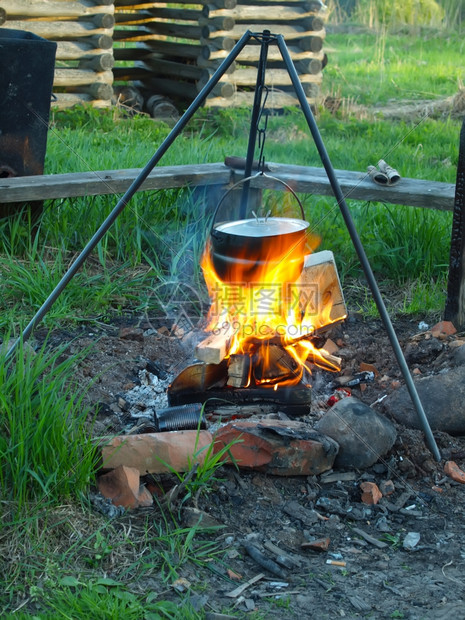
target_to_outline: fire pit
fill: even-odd
[[[200,363],[187,368],[174,380],[168,391],[169,404],[184,404],[190,402],[218,403],[218,399],[236,404],[257,403],[271,403],[288,413],[303,414],[308,412],[311,400],[311,369],[314,365],[334,372],[340,369],[340,359],[330,354],[324,347],[324,331],[332,325],[345,319],[347,313],[332,251],[311,253],[316,240],[308,232],[309,224],[305,219],[302,205],[292,189],[287,186],[300,208],[299,218],[282,215],[272,216],[268,206],[260,207],[265,213],[261,216],[247,203],[242,210],[247,217],[234,221],[221,212],[222,200],[218,207],[202,259],[202,267],[211,301],[207,330],[210,335],[197,346],[195,354]],[[251,180],[245,178],[232,188]],[[285,195],[281,203],[289,205]]]

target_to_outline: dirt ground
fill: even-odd
[[[465,618],[465,488],[443,474],[444,461],[453,460],[465,468],[465,437],[453,437],[441,431],[434,434],[444,460],[435,462],[424,442],[422,433],[395,423],[398,435],[393,448],[373,466],[363,471],[335,471],[318,476],[280,477],[224,466],[212,492],[199,500],[198,507],[225,527],[211,535],[226,550],[225,562],[202,570],[186,564],[181,576],[189,581],[191,603],[213,619],[216,613],[235,613],[235,617],[268,618],[389,618],[428,619]],[[119,406],[121,397],[140,383],[141,371],[148,370],[160,379],[160,406],[164,406],[166,384],[192,360],[194,345],[202,333],[168,331],[138,318],[114,324],[80,328],[79,332],[55,332],[55,342],[71,341],[70,354],[90,345],[92,349],[76,373],[77,380],[84,384],[98,377],[88,392],[92,403],[100,407],[94,434],[115,433],[141,423],[141,419],[131,420]],[[382,413],[382,397],[403,382],[382,322],[353,315],[329,334],[338,345],[343,367],[337,376],[357,374],[361,363],[373,364],[378,372],[375,380],[352,390],[353,395]],[[441,340],[414,366],[423,374],[446,370],[450,343],[458,335]],[[330,373],[315,370],[310,420],[316,420],[328,406]],[[415,339],[422,339],[427,327],[411,319],[396,319],[393,323],[403,350]],[[381,486],[390,479],[392,493],[371,507],[361,501],[360,482],[372,481]],[[316,539],[330,539],[327,550],[315,551],[304,544]],[[246,550],[256,548],[272,563],[267,570]],[[260,578],[235,596],[227,596],[239,586],[261,574]],[[166,591],[166,584],[151,578],[150,587],[153,591]],[[155,519],[157,508],[141,509],[141,514],[153,511]],[[139,517],[136,510],[129,518],[136,522]]]

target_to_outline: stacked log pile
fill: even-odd
[[[212,70],[228,54],[231,44],[235,44],[247,29],[258,33],[268,30],[273,34],[282,34],[288,47],[291,58],[295,65],[308,100],[310,104],[315,104],[322,79],[322,70],[326,62],[323,46],[325,35],[326,8],[318,1],[286,0],[253,0],[249,2],[238,0],[235,8],[231,10],[215,9],[208,4],[204,7],[203,14],[207,19],[216,20],[226,13],[234,19],[235,25],[227,31],[213,30],[211,26],[204,32],[205,36],[200,40],[209,48],[209,56],[198,63]],[[228,76],[228,81],[234,85],[235,91],[231,102],[226,102],[217,97],[208,99],[207,105],[212,106],[248,106],[252,105],[260,52],[260,46],[254,42],[244,48],[237,60],[235,71]],[[267,106],[273,108],[280,108],[299,104],[278,48],[274,44],[269,47],[266,77],[266,84],[270,89]]]
[[[113,49],[114,7],[113,0],[1,0],[0,22],[3,14],[5,19],[2,27],[31,32],[46,39],[57,42],[57,51],[53,89],[54,99],[51,105],[62,108],[86,102],[96,107],[107,107],[111,106],[113,77],[112,70],[114,64]]]
[[[318,95],[325,58],[323,46],[325,33],[324,26],[326,14],[324,5],[317,0],[255,0],[248,2],[241,0],[204,0],[196,4],[181,2],[167,4],[148,2],[141,0],[115,0],[116,16],[114,81],[137,84],[146,98],[166,96],[183,103],[192,101],[247,29],[259,33],[266,29],[284,36],[310,104],[314,104]],[[209,107],[248,106],[252,103],[261,46],[254,40],[241,53],[206,101]],[[266,81],[271,90],[268,99],[269,107],[280,108],[298,103],[288,74],[277,47],[273,44],[269,49]]]

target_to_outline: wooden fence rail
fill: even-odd
[[[0,178],[0,203],[23,202],[71,197],[122,193],[127,189],[139,173],[141,169],[125,169],[104,171],[7,178]],[[454,205],[455,184],[450,183],[404,178],[393,186],[377,186],[366,173],[343,170],[335,170],[342,190],[348,199],[386,203],[443,210],[452,210]],[[226,188],[241,178],[243,173],[223,163],[155,167],[141,187],[141,191],[148,190],[217,185]],[[271,163],[267,164],[270,176],[262,175],[256,176],[251,183],[252,187],[262,188],[267,187],[283,191],[283,184],[273,179],[275,177],[290,185],[295,192],[319,195],[333,195],[332,189],[326,174],[323,168]]]

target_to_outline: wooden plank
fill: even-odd
[[[222,333],[216,334],[212,333],[195,347],[195,357],[199,360],[207,364],[220,364],[226,356],[229,348],[230,339],[227,334]]]
[[[125,192],[138,175],[142,169],[125,169],[93,172],[30,176],[10,178],[0,178],[0,190],[1,202],[29,201],[39,199],[53,199],[65,197],[86,196],[106,194],[116,194]],[[227,165],[213,164],[155,167],[141,187],[142,191],[146,190],[176,188],[187,186],[227,184],[230,180],[231,172]]]
[[[1,202],[9,202],[91,195],[110,194],[124,192],[140,171],[140,169],[130,169],[77,173],[72,173],[27,177],[5,178],[0,179]],[[373,183],[367,174],[354,171],[336,170],[336,175],[347,199],[361,200],[453,211],[455,190],[455,184],[434,181],[404,178],[393,187],[379,186]],[[239,180],[240,176],[234,175],[231,180],[231,169],[222,163],[179,166],[156,167],[142,186],[143,190],[175,188],[185,185],[217,185]],[[334,195],[324,168],[289,165],[269,162],[268,167],[271,174],[292,185],[296,192],[320,195]],[[270,187],[282,191],[283,187],[282,183],[260,174],[251,181],[252,186],[258,188]]]
[[[434,181],[406,178],[402,178],[395,186],[378,186],[370,178],[367,173],[343,170],[335,170],[336,177],[346,198],[355,200],[370,201],[446,210],[453,210],[455,188],[454,184]],[[270,174],[280,178],[293,187],[296,192],[320,195],[334,195],[324,168],[321,168],[269,163]],[[277,189],[283,184],[261,175],[250,182],[253,187],[271,187]]]
[[[347,311],[333,253],[328,250],[306,255],[301,276],[296,286],[293,290],[298,299],[300,311],[303,315],[302,324],[313,326],[316,330],[324,328],[336,322],[346,319]]]

